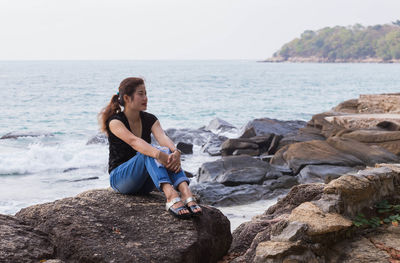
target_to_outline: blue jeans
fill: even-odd
[[[190,182],[186,176],[182,169],[177,173],[167,170],[164,166],[160,164],[153,158],[137,152],[136,155],[124,163],[113,169],[110,174],[110,186],[116,191],[123,194],[146,194],[152,191],[155,187],[160,191],[162,191],[160,187],[161,183],[168,183],[172,185],[177,189],[179,184],[185,181],[189,184]],[[171,151],[165,147],[159,149],[170,154]]]

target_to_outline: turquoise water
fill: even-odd
[[[345,100],[355,98],[362,94],[400,92],[400,64],[281,64],[259,63],[252,61],[30,61],[4,62],[0,64],[0,94],[1,98],[0,123],[0,136],[10,132],[25,132],[52,133],[53,136],[28,137],[15,140],[0,140],[0,213],[14,213],[24,206],[74,195],[83,190],[108,186],[108,177],[106,171],[108,148],[104,145],[86,145],[87,140],[98,132],[96,115],[108,102],[123,78],[130,76],[139,76],[145,78],[149,98],[148,111],[156,115],[164,128],[198,128],[207,124],[215,117],[221,118],[240,128],[253,118],[266,117],[284,120],[309,120],[313,114],[325,111]],[[195,146],[195,154],[184,161],[183,168],[195,173],[201,163],[214,158],[202,154]],[[100,177],[95,180],[73,182],[74,179]],[[69,168],[77,168],[66,172]]]

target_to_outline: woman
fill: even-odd
[[[193,215],[198,215],[202,213],[201,208],[196,203],[188,186],[189,180],[181,169],[180,152],[175,146],[171,139],[167,137],[156,117],[152,114],[146,112],[148,99],[143,79],[133,77],[124,79],[119,86],[119,92],[113,96],[110,102],[99,115],[101,130],[108,135],[109,145],[109,170],[111,187],[116,191],[125,194],[147,194],[155,188],[165,193],[167,201],[165,209],[177,218],[186,219]],[[152,133],[162,147],[152,147],[150,133]],[[182,199],[180,199],[177,190],[181,193]],[[120,106],[124,107],[122,112]]]

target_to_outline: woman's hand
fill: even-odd
[[[166,168],[169,170],[174,171],[172,172],[178,173],[181,169],[181,161],[180,159],[181,155],[179,151],[175,151],[169,155],[168,158],[167,164]]]
[[[169,155],[166,153],[162,151],[159,151],[159,152],[156,158],[158,162],[159,162],[165,167],[169,166],[168,165]]]

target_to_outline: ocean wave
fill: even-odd
[[[74,168],[78,169],[82,168],[95,167],[103,168],[107,165],[108,159],[108,150],[106,145],[86,145],[86,141],[68,141],[58,144],[46,145],[41,142],[31,143],[26,148],[14,149],[10,153],[9,149],[0,149],[0,175],[24,175],[49,171],[62,172],[69,169]]]

